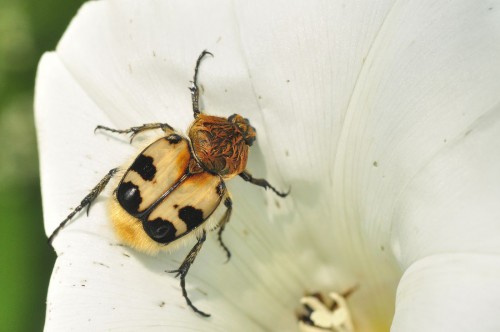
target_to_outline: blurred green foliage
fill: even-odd
[[[55,257],[53,250],[47,244],[43,225],[38,168],[36,137],[33,115],[33,102],[34,82],[38,60],[45,51],[53,50],[68,24],[84,1],[52,0],[0,0],[0,205],[0,331],[42,331],[45,317],[45,303],[48,284]]]

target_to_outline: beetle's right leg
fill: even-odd
[[[90,208],[91,203],[96,199],[106,186],[112,177],[118,172],[119,168],[114,168],[109,171],[91,191],[72,212],[68,215],[52,233],[48,239],[48,243],[51,244],[55,237],[59,232],[78,212],[87,207],[87,215]]]
[[[197,239],[197,243],[195,245],[190,251],[179,268],[176,270],[171,270],[166,272],[172,273],[176,273],[175,277],[180,276],[180,284],[182,291],[183,296],[185,299],[187,304],[197,313],[205,317],[210,317],[210,315],[200,310],[193,305],[187,294],[185,286],[185,278],[189,270],[201,248],[206,239],[206,232],[207,231],[203,230],[202,236]]]
[[[141,126],[132,127],[127,129],[120,130],[107,127],[99,125],[95,128],[94,132],[98,130],[103,130],[115,133],[123,134],[127,134],[131,133],[130,143],[132,142],[136,135],[142,132],[149,130],[158,129],[162,129],[166,134],[175,131],[169,124],[165,123],[150,123],[148,124],[144,124]]]
[[[222,234],[226,225],[229,221],[232,213],[232,201],[229,195],[229,193],[224,200],[224,204],[226,208],[226,210],[223,216],[218,224],[216,228],[218,228],[218,240],[221,246],[225,252],[227,257],[226,262],[226,263],[230,260],[231,254],[229,250],[222,240]]]
[[[265,188],[263,189],[267,189],[269,188],[279,196],[281,197],[285,197],[290,193],[290,189],[286,192],[281,192],[279,191],[270,184],[267,180],[263,179],[254,178],[247,170],[245,170],[239,174],[240,177],[249,182],[253,184]]]

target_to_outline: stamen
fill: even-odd
[[[338,332],[355,332],[349,308],[346,300],[353,292],[358,287],[354,287],[342,293],[331,292],[327,294],[325,293],[315,293],[307,294],[300,299],[301,307],[297,313],[298,324],[300,332],[325,332],[329,331]]]

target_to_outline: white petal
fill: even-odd
[[[408,267],[398,289],[398,303],[393,331],[423,330],[430,331],[469,331],[479,329],[483,331],[497,331],[499,327],[497,299],[500,295],[500,247],[499,243],[500,233],[500,180],[498,151],[500,151],[500,105],[478,119],[448,148],[432,160],[409,184],[396,211],[396,215],[402,222],[394,226],[393,245],[403,266]]]
[[[224,235],[234,255],[230,264],[221,267],[223,257],[215,243],[208,242],[189,275],[188,290],[199,307],[215,315],[209,324],[185,310],[188,315],[176,315],[176,306],[186,308],[175,280],[164,276],[163,270],[177,265],[185,253],[148,258],[116,246],[106,220],[104,198],[96,202],[88,219],[81,217],[68,227],[55,243],[61,255],[51,286],[48,329],[66,330],[70,326],[141,329],[193,322],[202,330],[235,330],[233,316],[246,322],[236,330],[289,330],[294,320],[291,310],[305,288],[361,285],[359,293],[353,295],[354,319],[362,330],[387,328],[399,271],[423,256],[443,249],[440,237],[423,237],[420,242],[411,238],[411,225],[421,225],[422,215],[440,217],[438,204],[419,205],[418,199],[427,191],[436,192],[428,176],[444,175],[442,163],[467,158],[461,137],[498,104],[500,64],[498,40],[499,22],[497,11],[471,2],[452,3],[351,2],[345,5],[324,1],[308,2],[215,2],[205,3],[150,1],[148,8],[132,0],[94,2],[85,6],[71,25],[57,49],[57,55],[46,56],[40,70],[37,86],[37,107],[46,226],[49,233],[69,211],[109,169],[126,160],[132,150],[125,142],[91,134],[96,123],[122,128],[147,122],[167,121],[179,130],[187,127],[192,116],[187,83],[192,77],[193,61],[203,48],[212,51],[216,58],[207,60],[200,77],[207,92],[202,97],[208,112],[218,114],[240,113],[249,117],[258,130],[260,147],[255,148],[248,168],[282,187],[293,185],[293,196],[283,202],[252,188],[229,184],[236,199],[234,218]],[[471,163],[463,166],[470,170],[469,187],[491,198],[492,191],[474,182],[480,171]],[[86,311],[96,317],[91,323],[81,315],[81,308],[103,294],[101,302]],[[95,290],[90,293],[88,286],[73,287],[86,274],[96,277]],[[123,306],[132,297],[120,290],[133,285],[134,306]],[[164,301],[168,314],[160,317],[155,310]],[[492,230],[491,214],[485,214],[485,230]],[[119,315],[105,316],[109,308],[121,307]],[[317,272],[322,262],[335,266]],[[210,294],[196,297],[196,287]],[[125,271],[114,269],[123,258]],[[169,299],[158,299],[150,295],[169,294]],[[443,177],[447,184],[457,184],[456,179]],[[456,202],[467,202],[473,195],[465,195]],[[431,250],[421,252],[421,243],[426,243]],[[114,267],[103,274],[103,264]],[[445,200],[450,191],[436,196]],[[488,158],[477,161],[481,168]],[[82,232],[90,233],[82,242]]]
[[[379,255],[363,251],[358,229],[359,224],[357,216],[345,216],[346,209],[351,209],[357,201],[339,194],[345,183],[334,184],[333,168],[341,135],[351,98],[366,56],[370,52],[370,48],[391,9],[392,1],[379,1],[375,2],[357,1],[345,3],[327,1],[303,2],[287,2],[243,1],[238,4],[237,13],[253,84],[266,126],[266,140],[269,144],[265,160],[276,160],[277,169],[270,169],[271,179],[279,175],[284,183],[291,183],[296,223],[307,226],[291,238],[291,243],[308,243],[307,249],[302,246],[293,246],[289,250],[311,250],[325,260],[325,264],[336,267],[338,271],[329,271],[329,281],[311,280],[307,286],[310,290],[320,288],[338,290],[360,284],[360,288],[353,297],[354,318],[360,330],[387,329],[393,308],[393,296],[400,271],[385,254]],[[257,15],[265,24],[252,24]],[[303,269],[305,273],[318,273]]]
[[[407,267],[417,260],[436,254],[455,252],[459,253],[500,254],[500,206],[499,202],[500,196],[500,159],[498,155],[500,148],[500,100],[498,106],[481,116],[443,150],[432,158],[408,184],[395,211],[395,220],[402,221],[393,225],[392,244],[403,267]]]
[[[498,153],[498,128],[483,126],[489,122],[497,122],[500,81],[500,47],[500,22],[498,12],[472,2],[447,4],[430,2],[397,3],[387,17],[367,57],[350,104],[336,161],[335,182],[339,191],[334,195],[336,211],[343,212],[337,217],[355,230],[359,226],[360,240],[369,254],[383,258],[385,249],[390,248],[403,269],[416,258],[449,249],[452,241],[456,246],[453,250],[470,250],[479,239],[490,251],[493,242],[499,243],[500,231],[493,221],[498,219],[498,209],[493,202],[498,200]],[[472,135],[477,130],[487,137],[478,138],[475,144],[463,137]],[[401,330],[411,329],[411,325],[401,326]],[[439,319],[450,320],[450,316],[442,315]],[[464,312],[470,309],[464,305]]]
[[[134,150],[125,142],[121,142],[102,135],[94,135],[94,129],[97,124],[110,122],[67,71],[55,53],[44,54],[40,63],[37,78],[37,86],[35,104],[37,130],[40,155],[40,165],[42,177],[42,193],[44,208],[44,217],[47,233],[51,233],[70,211],[69,209],[79,203],[89,192],[92,188],[111,168],[116,167],[116,162]],[[88,226],[83,223],[74,223],[76,228],[89,230]],[[99,234],[101,230],[92,230]]]
[[[313,245],[320,248],[319,252],[330,252],[337,267],[341,261],[356,272],[363,289],[384,289],[382,299],[375,292],[352,298],[356,308],[364,307],[374,321],[390,312],[391,293],[400,273],[389,249],[393,249],[403,268],[408,266],[400,251],[420,254],[416,251],[442,246],[442,233],[432,233],[436,228],[430,228],[426,242],[409,241],[409,236],[391,231],[401,226],[414,227],[433,223],[438,227],[445,227],[434,219],[422,218],[421,208],[401,213],[397,210],[413,201],[411,183],[420,180],[430,184],[440,181],[450,183],[447,195],[456,192],[457,188],[470,189],[456,177],[424,176],[424,168],[458,141],[488,113],[492,113],[499,102],[500,74],[499,11],[491,6],[468,2],[442,3],[428,2],[403,2],[367,5],[354,12],[370,25],[363,34],[363,25],[330,2],[321,8],[331,19],[312,20],[308,14],[316,9],[310,4],[301,8],[283,5],[279,17],[274,11],[254,10],[268,19],[257,38],[245,38],[252,59],[267,49],[273,49],[274,61],[270,61],[267,70],[253,75],[256,93],[271,91],[270,85],[277,80],[283,85],[272,97],[262,97],[261,108],[272,129],[267,131],[273,158],[285,158],[287,166],[279,167],[284,179],[296,176],[308,179],[302,183],[293,182],[293,195],[302,220],[311,221],[310,227],[321,232],[313,232]],[[477,183],[470,195],[489,196],[484,204],[470,209],[468,217],[485,207],[489,218],[481,221],[485,227],[473,233],[481,235],[491,232],[486,245],[490,247],[500,234],[492,222],[497,213],[492,204],[498,197],[497,191],[482,181]],[[483,172],[490,159],[476,160],[472,165],[468,159],[478,159],[463,152],[459,157],[448,161],[451,168],[461,163],[474,176],[483,174],[483,180],[492,176],[496,163]],[[473,150],[497,160],[498,150],[493,137]],[[451,203],[443,208],[434,203],[425,208],[426,213],[438,213],[444,209],[451,213],[462,213],[466,206],[457,210]],[[447,228],[457,241],[469,237],[466,231]],[[340,31],[347,26],[355,27],[348,39]],[[287,21],[296,21],[297,29],[287,30]],[[421,213],[411,223],[409,212]],[[335,49],[337,33],[343,45]],[[287,44],[287,48],[278,48],[280,40]],[[249,67],[262,68],[266,61]],[[287,153],[288,146],[300,154]],[[343,63],[334,61],[335,57],[345,59]],[[333,219],[334,225],[322,222]],[[337,96],[329,101],[324,96]],[[329,171],[335,165],[333,177]],[[292,33],[294,39],[285,38]],[[475,225],[469,217],[469,225]],[[477,237],[469,243],[477,243]]]
[[[500,322],[498,318],[500,290],[500,259],[497,255],[469,254],[457,253],[431,256],[415,263],[406,271],[398,288],[396,313],[391,331],[395,332],[424,331],[480,331],[491,332],[500,330]]]
[[[57,47],[57,51],[68,70],[100,108],[109,115],[114,124],[123,127],[145,122],[168,121],[175,127],[186,129],[192,120],[190,93],[187,88],[192,77],[196,58],[204,48],[214,53],[216,57],[207,59],[199,78],[207,93],[202,96],[209,113],[226,114],[248,110],[255,104],[247,78],[247,72],[241,53],[234,16],[228,1],[196,2],[178,2],[150,1],[147,7],[135,0],[95,2],[82,8],[77,19],[73,21]],[[214,95],[218,98],[216,104],[212,107]]]

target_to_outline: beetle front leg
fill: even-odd
[[[180,284],[182,291],[183,296],[190,307],[197,313],[205,317],[210,317],[210,315],[196,308],[192,303],[187,294],[185,286],[185,278],[189,270],[201,248],[206,239],[206,232],[204,229],[202,235],[198,240],[198,241],[185,258],[183,262],[180,267],[176,270],[166,271],[172,273],[176,273],[175,277],[180,276]]]
[[[123,134],[127,134],[131,133],[130,144],[132,142],[136,135],[140,133],[148,130],[159,129],[163,130],[166,134],[170,132],[174,132],[174,130],[169,124],[165,123],[151,123],[147,124],[144,124],[141,126],[132,127],[127,129],[119,130],[121,129],[115,129],[99,125],[95,128],[94,133],[98,130],[103,130],[115,133]]]
[[[244,179],[244,180],[256,185],[262,187],[266,189],[269,188],[279,196],[281,197],[285,197],[290,193],[290,189],[289,191],[285,193],[279,191],[272,186],[267,180],[263,179],[259,179],[253,178],[253,176],[246,170],[243,171],[243,172],[239,174],[240,177]]]
[[[188,89],[191,91],[192,103],[193,113],[195,119],[200,113],[199,104],[199,90],[197,82],[197,78],[198,72],[202,58],[206,55],[211,55],[213,58],[213,54],[209,52],[205,49],[199,56],[196,63],[194,77],[193,76],[192,86]]]

